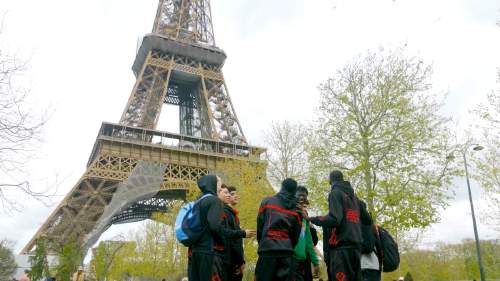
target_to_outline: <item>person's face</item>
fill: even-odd
[[[220,188],[218,194],[218,198],[226,204],[230,204],[230,194],[227,188]]]
[[[238,204],[239,202],[240,197],[239,196],[237,192],[238,191],[233,191],[231,192],[230,193],[230,204],[233,205],[233,206]]]
[[[296,195],[297,200],[298,204],[302,206],[303,207],[305,207],[307,202],[307,193],[303,192],[297,192]]]

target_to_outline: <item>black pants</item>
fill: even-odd
[[[328,252],[323,254],[327,257],[324,260],[326,266],[327,274],[328,281],[333,281],[333,278],[331,277],[330,270],[330,263],[328,259],[329,252],[328,254]]]
[[[191,257],[188,264],[188,273],[190,281],[225,281],[225,271],[223,265],[222,257],[216,255],[210,254],[198,253],[194,252]]]
[[[226,270],[227,274],[226,279],[228,281],[241,281],[243,277],[243,272],[237,273],[236,274],[237,268],[238,270],[240,266],[239,265],[229,264],[231,265],[227,265],[227,269]]]
[[[360,265],[361,251],[357,249],[344,248],[346,249],[330,249],[329,253],[330,269],[330,279],[337,281],[362,281],[361,270]]]
[[[255,281],[294,281],[295,265],[294,259],[292,256],[288,257],[275,257],[259,256],[256,266],[255,273]]]
[[[379,270],[365,269],[361,271],[363,272],[362,273],[363,281],[381,281],[381,273]]]
[[[312,281],[313,279],[311,265],[311,261],[306,259],[307,260],[300,260],[294,259],[295,264],[294,269],[295,267],[295,280],[293,281]]]

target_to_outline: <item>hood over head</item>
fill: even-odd
[[[295,195],[297,188],[298,184],[297,183],[294,179],[288,178],[284,180],[281,185],[280,193],[282,192],[289,193],[293,195]]]
[[[217,196],[217,177],[214,175],[205,175],[198,180],[198,186],[204,195],[209,193],[213,195]]]
[[[281,189],[277,195],[283,202],[286,208],[290,209],[294,209],[297,205],[297,201],[295,195],[297,187],[297,182],[290,178],[286,178],[282,183]]]
[[[337,181],[333,182],[332,187],[334,189],[340,190],[349,195],[350,196],[354,196],[354,191],[349,181],[345,181],[344,180],[340,181]]]

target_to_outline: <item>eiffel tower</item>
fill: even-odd
[[[38,238],[43,237],[56,241],[61,245],[73,238],[86,252],[111,225],[150,219],[154,212],[167,212],[171,200],[186,200],[189,193],[197,190],[196,182],[201,176],[217,171],[219,164],[227,159],[249,161],[258,165],[265,165],[260,156],[266,150],[248,145],[230,99],[221,69],[226,58],[224,51],[218,48],[215,44],[209,0],[160,0],[157,11],[152,32],[144,36],[132,67],[137,80],[118,124],[103,122],[99,131],[84,174],[23,249],[24,254],[32,252]],[[161,110],[164,104],[179,106],[179,134],[156,130]]]

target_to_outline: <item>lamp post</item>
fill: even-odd
[[[479,239],[478,234],[475,216],[473,203],[470,185],[466,155],[468,149],[472,146],[474,151],[479,151],[483,149],[483,147],[477,144],[470,144],[465,147],[465,148],[463,152],[463,156],[465,169],[466,178],[468,190],[469,199],[471,208],[471,212],[473,224],[474,234],[475,236],[476,248],[478,260],[480,273],[480,277],[481,281],[485,281],[485,279],[482,262],[481,256]]]

